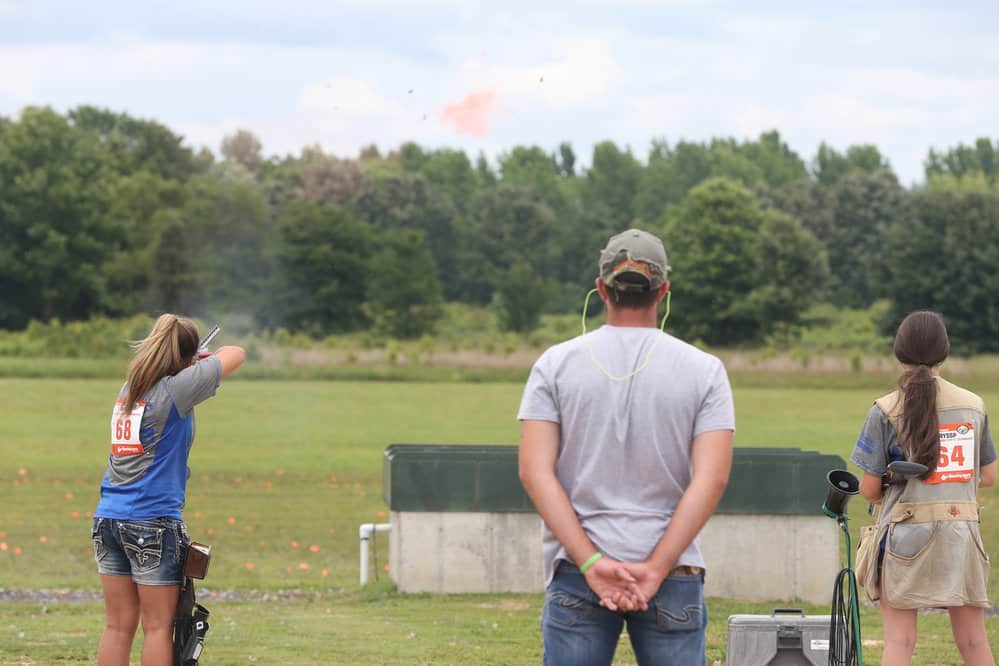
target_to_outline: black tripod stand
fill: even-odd
[[[833,596],[829,645],[829,665],[834,666],[863,666],[861,634],[860,628],[858,587],[853,566],[852,548],[845,508],[848,499],[859,491],[859,480],[852,474],[844,470],[831,470],[828,475],[829,488],[822,509],[826,515],[836,520],[844,535],[847,559],[847,566],[840,571],[836,578]]]

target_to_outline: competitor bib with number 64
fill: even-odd
[[[130,413],[124,413],[124,398],[118,398],[111,418],[111,451],[114,456],[125,456],[140,455],[144,453],[144,448],[140,440],[140,428],[142,419],[147,403],[143,401],[136,402]]]
[[[923,481],[927,484],[954,483],[963,483],[971,481],[974,476],[976,448],[974,426],[969,422],[961,423],[941,423],[939,427],[939,455],[936,470]]]

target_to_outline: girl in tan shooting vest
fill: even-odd
[[[982,543],[977,502],[977,488],[993,485],[997,476],[996,451],[982,398],[941,378],[938,371],[949,352],[949,342],[942,316],[933,312],[920,311],[909,314],[899,326],[893,350],[904,369],[895,391],[878,399],[870,411],[851,458],[864,472],[859,491],[869,502],[878,505],[877,524],[864,529],[857,567],[858,580],[871,601],[880,601],[884,633],[883,666],[911,663],[917,635],[917,609],[944,607],[949,611],[954,638],[965,664],[995,666],[985,630],[984,609],[989,606],[987,591],[989,560]],[[929,469],[922,477],[885,485],[887,465],[897,460],[921,463]]]

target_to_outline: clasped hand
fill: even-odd
[[[600,605],[612,611],[644,611],[648,609],[648,601],[654,597],[664,579],[663,575],[647,563],[627,563],[614,560],[605,556],[589,567],[584,575],[588,585],[600,599]]]

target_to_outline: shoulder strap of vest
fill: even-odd
[[[941,377],[938,377],[938,386],[937,407],[938,411],[949,409],[967,409],[979,412],[985,414],[985,407],[983,399],[974,393],[949,382]]]
[[[938,376],[938,386],[937,407],[938,411],[949,409],[968,409],[985,414],[985,407],[983,399],[976,394],[960,387]],[[897,389],[878,398],[874,403],[890,418],[897,418],[902,415],[901,391]]]
[[[889,419],[896,419],[902,415],[902,392],[897,389],[893,391],[885,394],[876,400],[874,402]]]
[[[984,416],[986,412],[984,401],[981,397],[974,393],[938,377],[938,384],[939,390],[937,404],[938,410],[953,409],[966,409],[980,413]],[[976,431],[976,442],[974,480],[976,488],[980,478],[980,444],[982,433]]]

